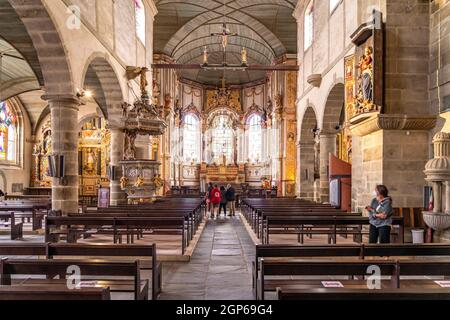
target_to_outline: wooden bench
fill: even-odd
[[[129,262],[92,261],[78,260],[41,260],[29,259],[23,260],[3,258],[0,263],[0,285],[5,286],[13,286],[17,285],[31,287],[41,287],[52,286],[56,287],[67,288],[67,282],[66,278],[70,266],[75,266],[80,269],[82,281],[102,281],[97,284],[104,288],[109,287],[112,292],[133,292],[135,300],[148,300],[148,280],[141,280],[139,261]],[[41,279],[23,278],[25,276],[45,276],[47,279]],[[117,279],[117,277],[125,277],[132,278],[132,280]],[[58,275],[60,279],[55,279]],[[17,277],[22,276],[22,279]]]
[[[84,288],[77,290],[72,290],[61,288],[61,286],[32,287],[28,286],[22,286],[0,286],[0,301],[28,301],[32,300],[43,301],[72,301],[76,300],[80,301],[101,300],[111,300],[111,296],[109,288]]]
[[[7,257],[18,257],[22,256],[33,257],[44,257],[47,259],[70,259],[74,257],[86,257],[86,261],[93,258],[108,261],[116,261],[119,259],[125,259],[133,261],[138,257],[141,261],[140,266],[142,270],[151,270],[152,286],[152,299],[156,300],[162,289],[162,264],[157,261],[157,253],[155,244],[149,246],[139,245],[99,245],[77,244],[55,243],[25,243],[23,244],[0,244],[0,256]]]
[[[416,276],[425,277],[434,276],[445,277],[450,275],[450,259],[420,260],[341,260],[331,260],[267,261],[263,258],[260,261],[257,291],[256,298],[264,300],[266,291],[274,291],[277,287],[300,288],[324,288],[320,281],[316,280],[330,281],[329,276],[357,276],[363,279],[367,276],[369,276],[368,271],[370,267],[375,266],[379,268],[380,272],[380,276],[390,276],[387,287],[399,289],[403,286],[403,277],[408,276],[408,279],[404,286],[408,288],[415,287],[421,287],[438,289],[440,286],[432,281],[420,279],[411,280],[411,277]],[[292,281],[292,276],[318,276],[319,278],[314,281],[297,279]],[[368,285],[362,281],[352,286],[357,289]],[[267,276],[277,276],[277,279],[266,279]],[[345,287],[351,287],[351,282]]]
[[[393,276],[398,268],[395,260],[364,261],[351,260],[345,261],[322,260],[296,261],[266,261],[263,257],[259,262],[259,271],[256,300],[265,300],[265,291],[274,291],[279,287],[283,287],[283,285],[301,285],[303,280],[292,280],[292,276],[313,276],[322,277],[321,280],[329,280],[329,276],[344,276],[349,278],[355,276],[359,276],[364,277],[367,273],[368,268],[373,265],[377,265],[380,269],[382,276]],[[267,276],[277,276],[277,279],[266,279]],[[391,286],[395,287],[396,283]]]
[[[9,229],[10,237],[11,240],[23,239],[23,223],[16,223],[16,219],[15,214],[14,212],[4,213],[0,212],[0,227],[7,228]]]
[[[127,237],[127,243],[134,243],[134,237],[142,237],[146,234],[164,234],[181,235],[181,251],[183,256],[187,245],[186,236],[187,232],[184,218],[153,218],[145,217],[141,218],[137,217],[93,217],[74,216],[70,217],[46,217],[45,236],[45,242],[59,242],[62,235],[65,235],[68,243],[76,243],[80,237],[88,237],[97,234],[113,235],[113,243],[121,243],[123,234]]]
[[[450,289],[440,288],[442,289],[424,289],[420,288],[404,289],[386,289],[380,290],[358,289],[322,289],[300,289],[284,290],[278,287],[277,292],[277,300],[284,300],[321,301],[355,301],[368,300],[395,301],[434,300],[450,300]]]
[[[329,235],[329,242],[336,244],[338,235],[353,235],[362,238],[362,226],[366,226],[370,225],[369,219],[365,217],[351,216],[275,216],[266,216],[265,228],[262,239],[263,244],[270,244],[270,239],[271,229],[283,229],[287,234],[286,228],[291,228],[291,233],[299,235],[299,243],[302,239],[300,235],[317,234]],[[399,217],[393,217],[393,225],[398,227],[398,235],[400,243],[404,243],[404,237],[403,218]]]
[[[260,245],[256,246],[255,259],[252,263],[252,274],[254,293],[256,297],[256,291],[259,262],[261,258],[265,258],[266,261],[271,259],[284,260],[316,258],[348,258],[352,257],[359,259],[383,257],[396,258],[403,257],[407,258],[414,257],[450,257],[450,244],[441,243],[443,244],[382,244],[378,245],[372,244],[325,245],[304,245],[300,246],[288,245]]]

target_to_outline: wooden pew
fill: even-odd
[[[381,290],[355,289],[300,289],[284,290],[278,287],[277,292],[277,300],[284,300],[321,301],[359,301],[363,300],[400,301],[429,300],[450,300],[450,289],[446,288],[436,289],[425,289],[421,288],[405,289],[385,289]]]
[[[289,277],[296,276],[313,276],[324,277],[319,280],[329,280],[328,276],[344,276],[348,277],[359,276],[363,277],[367,275],[367,271],[371,266],[376,265],[380,268],[381,275],[386,276],[396,275],[397,265],[396,261],[392,260],[365,261],[351,260],[342,260],[338,262],[331,260],[323,260],[277,261],[266,261],[263,257],[259,262],[259,271],[256,300],[265,300],[265,291],[275,291],[277,287],[283,287],[283,285],[301,285],[307,283],[307,280],[293,280]],[[266,280],[267,276],[285,277],[285,280],[279,279]],[[318,286],[314,282],[311,287]],[[393,283],[392,286],[395,287],[398,283]],[[393,277],[392,282],[397,280]]]
[[[76,300],[80,301],[101,300],[111,300],[111,296],[109,288],[84,288],[77,290],[71,290],[63,288],[60,286],[52,286],[38,287],[22,286],[0,286],[0,301],[28,301],[32,300],[43,301],[72,301]]]
[[[13,286],[18,284],[24,287],[39,287],[52,286],[56,287],[67,288],[67,280],[64,279],[68,274],[69,267],[74,266],[80,268],[82,280],[97,280],[101,281],[101,286],[110,288],[111,292],[133,292],[136,300],[148,300],[148,280],[141,280],[140,271],[140,261],[128,262],[92,261],[76,260],[42,260],[28,259],[24,260],[3,258],[0,262],[0,285],[5,286]],[[13,279],[13,276],[46,276],[48,279]],[[134,280],[124,280],[112,279],[112,277],[130,277]],[[54,279],[57,275],[61,279]]]
[[[446,277],[450,275],[450,259],[420,260],[341,260],[318,260],[266,261],[263,257],[260,261],[257,298],[264,299],[265,291],[274,291],[276,287],[286,288],[324,288],[320,281],[331,281],[326,277],[335,276],[360,276],[364,279],[365,276],[371,276],[368,273],[369,267],[375,266],[380,268],[381,276],[390,276],[390,281],[382,281],[384,288],[404,288],[440,289],[439,285],[433,281],[420,278],[412,280],[411,276],[421,277],[432,276]],[[359,289],[367,287],[366,281],[352,281],[343,286],[346,288]],[[293,276],[320,276],[320,279],[310,280],[296,280],[288,279]],[[279,278],[266,280],[265,276],[276,276]],[[403,283],[403,276],[407,276],[410,278]]]
[[[176,234],[181,235],[181,251],[183,256],[187,247],[186,234],[186,226],[184,218],[153,218],[145,217],[141,218],[137,217],[79,217],[74,216],[70,217],[46,217],[45,238],[45,242],[59,242],[60,236],[65,234],[68,243],[75,243],[80,236],[89,236],[95,234],[104,234],[113,236],[113,243],[121,243],[122,235],[126,235],[129,243],[133,243],[135,236],[141,237],[145,235],[145,230],[150,230],[150,235],[159,234]],[[65,228],[63,231],[61,227]]]
[[[291,232],[300,235],[305,234],[325,234],[331,236],[332,242],[336,244],[337,239],[337,235],[342,234],[346,235],[351,234],[361,236],[362,226],[366,226],[370,225],[368,217],[347,216],[283,216],[277,217],[267,216],[262,240],[264,244],[270,244],[270,229],[291,228],[297,228]],[[404,244],[404,238],[403,217],[393,217],[393,225],[399,227],[399,234],[400,242]],[[317,230],[305,229],[305,226],[313,226]],[[354,226],[360,227],[355,230]],[[322,229],[318,229],[321,225]],[[349,231],[348,227],[352,227]],[[301,241],[300,236],[299,239]]]
[[[254,293],[256,297],[256,291],[259,262],[262,257],[269,261],[271,258],[280,259],[287,261],[294,259],[323,258],[329,258],[338,259],[343,257],[348,258],[353,257],[356,259],[375,258],[380,257],[398,258],[402,257],[406,258],[417,257],[450,257],[450,244],[442,243],[440,244],[369,244],[326,245],[304,245],[300,246],[290,245],[260,245],[256,246],[255,259],[252,263],[252,274]]]
[[[136,258],[142,259],[140,265],[142,270],[151,270],[152,274],[152,299],[156,300],[162,289],[162,265],[157,259],[156,245],[147,246],[141,245],[100,245],[78,244],[54,243],[22,243],[20,244],[0,244],[0,257],[18,257],[22,256],[35,257],[44,257],[47,259],[73,259],[73,257],[82,257],[87,261],[92,258],[115,262],[119,259],[129,258],[127,260],[135,261]]]
[[[17,202],[13,202],[10,201],[6,202],[0,202],[0,212],[13,212],[16,214],[16,218],[22,219],[22,222],[25,223],[25,219],[32,223],[32,230],[35,231],[42,229],[42,223],[45,215],[50,209],[52,205],[47,202],[22,202],[24,201]]]
[[[14,212],[4,213],[0,212],[0,227],[5,227],[9,228],[10,232],[11,240],[23,239],[23,223],[16,223],[16,219],[15,214]]]

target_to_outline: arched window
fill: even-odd
[[[234,145],[233,140],[234,135],[232,119],[226,115],[220,115],[215,118],[213,122],[212,143],[212,154],[214,161],[221,163],[224,156],[226,157],[227,162],[232,162],[233,160]]]
[[[183,156],[185,161],[190,163],[191,162],[199,162],[200,136],[200,131],[199,120],[193,114],[189,114],[184,117],[183,138]]]
[[[7,102],[0,102],[0,161],[16,162],[16,155],[17,133],[17,116],[10,106]]]
[[[248,148],[248,156],[251,163],[257,163],[261,161],[262,148],[263,144],[263,139],[262,117],[257,114],[253,114],[248,120],[248,135],[249,139]]]
[[[305,51],[310,48],[313,42],[314,36],[314,1],[310,1],[306,9],[304,19],[304,49]]]
[[[334,11],[339,4],[340,4],[341,0],[329,0],[330,6],[330,13]]]
[[[136,29],[136,34],[139,40],[145,45],[146,43],[146,16],[145,7],[143,1],[144,0],[134,0],[135,6]]]

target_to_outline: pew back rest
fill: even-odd
[[[0,300],[12,301],[16,300],[23,301],[37,300],[38,301],[56,301],[77,300],[81,301],[100,300],[111,300],[110,288],[84,288],[77,290],[72,290],[59,288],[45,287],[29,287],[31,286],[24,287],[16,286],[12,287],[8,286],[0,286]]]
[[[396,261],[391,260],[369,261],[300,261],[278,262],[269,261],[267,262],[263,259],[260,260],[261,265],[260,267],[261,273],[265,276],[341,276],[368,275],[368,271],[371,266],[375,265],[379,267],[382,275],[394,275],[397,269]]]
[[[1,266],[0,270],[3,281],[5,275],[46,275],[50,276],[63,275],[68,275],[69,267],[76,266],[80,268],[81,274],[83,276],[109,276],[113,277],[120,276],[131,276],[137,279],[140,278],[140,262],[137,260],[133,262],[117,262],[103,261],[63,260],[46,260],[24,259],[6,259],[1,259]]]
[[[277,296],[278,300],[300,300],[304,301],[311,300],[315,301],[320,300],[344,300],[348,301],[367,300],[380,300],[384,301],[388,300],[392,301],[399,300],[407,301],[418,300],[450,300],[450,289],[425,289],[421,288],[401,289],[366,290],[358,289],[318,289],[296,290],[283,290],[279,288],[277,290]]]
[[[332,246],[328,245],[320,246],[315,245],[313,246],[299,246],[277,245],[258,245],[256,248],[256,259],[261,258],[282,258],[305,257],[356,257],[361,255],[362,246],[358,245],[346,245]]]

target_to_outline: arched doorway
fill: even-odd
[[[122,106],[124,99],[121,86],[116,73],[111,65],[105,58],[99,54],[94,54],[88,61],[85,68],[85,72],[83,84],[83,88],[92,92],[92,99],[99,107],[103,116],[108,123],[108,130],[109,140],[111,140],[109,165],[115,172],[115,179],[110,181],[110,201],[111,205],[116,205],[126,202],[126,195],[121,189],[120,184],[121,172],[119,162],[123,160],[123,148],[124,136],[123,132],[119,127],[116,121],[121,118]]]
[[[342,113],[345,108],[345,87],[343,83],[337,83],[332,88],[328,96],[324,110],[324,114],[320,136],[320,201],[326,203],[330,202],[330,156],[336,156],[338,153],[338,143],[337,145],[338,134],[343,130],[342,123]]]
[[[298,149],[299,147],[299,173],[300,177],[299,186],[299,196],[304,199],[315,200],[315,182],[319,177],[318,159],[317,148],[317,141],[318,125],[315,111],[312,107],[308,107],[304,115],[301,127],[301,134]]]

